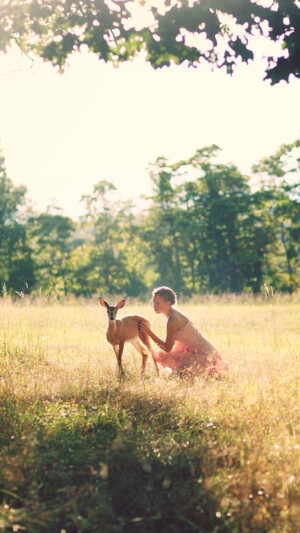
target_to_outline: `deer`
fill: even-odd
[[[108,318],[108,324],[106,332],[106,336],[107,340],[112,346],[116,355],[118,364],[119,374],[123,374],[122,359],[123,350],[125,342],[130,342],[142,356],[142,363],[141,374],[144,375],[148,354],[150,351],[155,365],[157,375],[159,375],[158,365],[153,355],[153,350],[150,343],[149,336],[139,330],[139,323],[143,322],[151,326],[150,321],[143,316],[139,315],[127,315],[118,320],[116,317],[118,310],[125,306],[126,300],[124,299],[120,300],[116,305],[110,305],[103,299],[99,297],[100,306],[106,307]],[[147,347],[148,351],[147,351],[143,345]]]

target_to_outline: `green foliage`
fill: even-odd
[[[92,194],[83,196],[82,200],[85,204],[85,215],[76,223],[56,210],[25,217],[25,188],[15,187],[7,177],[3,159],[0,180],[2,192],[0,200],[0,282],[10,294],[27,292],[49,294],[61,297],[71,294],[88,297],[101,294],[147,298],[154,285],[169,285],[180,294],[262,292],[265,282],[282,291],[291,292],[296,291],[299,274],[299,156],[299,139],[292,144],[281,146],[275,154],[254,166],[254,171],[260,178],[255,190],[251,185],[250,178],[242,175],[234,164],[226,165],[216,162],[220,149],[216,145],[200,148],[189,158],[173,163],[169,162],[161,156],[148,168],[153,186],[153,194],[149,199],[148,210],[137,215],[132,204],[120,200],[114,185],[105,180],[95,184]]]
[[[82,294],[80,286],[82,281],[85,286],[89,296],[103,291],[107,294],[118,294],[125,293],[131,296],[137,296],[146,290],[145,279],[145,273],[143,267],[145,260],[139,249],[140,239],[138,235],[137,225],[134,220],[130,204],[118,201],[114,197],[115,187],[104,179],[95,185],[93,194],[84,196],[82,200],[86,202],[87,211],[84,221],[84,227],[90,234],[89,246],[82,249],[86,259],[84,269],[79,269],[79,277],[77,281],[78,291]],[[82,275],[92,282],[87,285],[82,278]]]
[[[298,139],[292,143],[282,145],[272,157],[261,159],[260,163],[254,166],[254,171],[261,174],[261,187],[264,193],[259,193],[266,198],[269,209],[276,222],[272,221],[275,229],[277,238],[277,251],[278,263],[273,266],[269,278],[269,280],[272,276],[278,280],[275,285],[279,286],[286,291],[291,292],[297,288],[297,279],[299,275],[300,233],[300,211],[299,207],[300,189],[299,179],[300,171],[300,159],[299,154],[300,144],[300,140]]]
[[[52,290],[58,295],[61,293],[65,295],[71,291],[71,282],[72,272],[70,263],[71,247],[70,239],[75,227],[74,223],[70,218],[57,214],[44,213],[29,219],[28,224],[35,254],[36,270],[36,276],[37,282],[42,290]]]
[[[250,290],[255,293],[261,292],[264,279],[278,288],[285,290],[294,290],[299,264],[299,250],[297,244],[297,214],[299,210],[299,195],[295,185],[287,186],[286,182],[271,187],[264,184],[260,190],[252,193],[248,178],[242,175],[234,165],[227,166],[215,163],[214,159],[220,149],[214,145],[199,150],[187,160],[172,164],[160,157],[151,168],[151,175],[154,186],[153,204],[145,226],[145,238],[152,248],[151,260],[156,271],[158,283],[168,284],[176,289],[178,293],[211,292],[238,292]],[[286,255],[286,265],[271,266],[272,255],[279,257],[284,251]],[[282,157],[292,149],[282,146],[279,152]],[[279,270],[286,272],[284,281],[277,276]],[[266,159],[262,168],[268,170]],[[276,162],[279,156],[274,155]],[[293,146],[297,148],[297,141]],[[194,176],[192,181],[188,178]]]
[[[33,50],[63,70],[67,57],[74,51],[80,51],[84,46],[98,55],[100,59],[116,63],[132,59],[142,50],[146,51],[146,58],[154,68],[168,66],[173,62],[177,64],[185,62],[190,66],[196,67],[204,61],[212,63],[231,74],[239,62],[249,62],[254,56],[252,46],[253,40],[260,36],[268,37],[272,42],[282,44],[282,53],[275,52],[268,59],[266,77],[273,85],[281,80],[288,81],[291,74],[299,78],[300,74],[299,52],[300,48],[299,28],[300,14],[297,0],[278,0],[265,7],[250,0],[217,0],[190,2],[165,0],[158,10],[151,2],[140,2],[139,8],[151,13],[150,23],[141,27],[141,21],[135,17],[131,2],[127,0],[117,3],[100,0],[42,0],[18,0],[20,1],[2,2],[0,10],[0,50],[6,50],[9,45],[15,42],[25,50]]]
[[[26,188],[22,186],[16,188],[8,177],[6,171],[4,158],[0,156],[0,282],[1,288],[5,283],[9,288],[9,292],[18,291],[27,292],[29,286],[33,285],[35,280],[34,273],[34,266],[32,256],[32,251],[29,244],[29,240],[22,213],[22,209],[25,203]]]

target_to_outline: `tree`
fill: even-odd
[[[182,247],[180,235],[180,215],[181,211],[178,207],[178,192],[177,188],[173,186],[173,171],[167,161],[164,157],[159,157],[149,168],[153,186],[152,205],[144,225],[145,239],[148,244],[151,248],[151,254],[148,259],[148,264],[151,265],[156,273],[156,283],[173,286],[177,293],[186,292],[183,269],[181,259],[182,254],[181,249]]]
[[[269,212],[272,217],[273,230],[277,236],[277,242],[276,265],[273,258],[273,268],[269,268],[269,283],[291,292],[297,287],[297,279],[299,278],[300,260],[300,154],[300,139],[296,139],[293,143],[281,145],[274,155],[262,159],[258,164],[253,167],[254,172],[260,174],[260,185],[261,191],[256,194],[264,195],[266,199],[264,203],[264,212]]]
[[[25,203],[26,188],[23,186],[15,187],[7,175],[4,157],[0,155],[0,283],[2,287],[5,282],[9,293],[30,291],[34,281],[32,251],[28,243],[28,237],[22,214],[22,209]]]
[[[71,279],[72,275],[71,260],[70,261],[72,247],[71,240],[75,227],[74,223],[71,219],[60,214],[51,214],[49,211],[30,218],[28,222],[31,236],[34,253],[36,268],[36,277],[40,289],[47,290],[53,290],[58,295],[72,293],[72,283]]]
[[[249,280],[243,276],[243,264],[246,259],[247,252],[244,247],[243,239],[244,225],[249,214],[250,204],[250,190],[247,177],[243,176],[234,165],[215,164],[214,159],[220,149],[215,145],[199,149],[191,158],[173,165],[175,170],[186,169],[187,176],[181,187],[181,204],[183,208],[182,219],[185,223],[183,227],[185,248],[186,253],[191,256],[193,261],[192,272],[194,278],[193,287],[196,282],[200,291],[206,290],[216,292],[228,291],[233,292],[239,292],[249,286]],[[189,178],[192,168],[196,174],[196,178],[191,182]]]
[[[246,180],[234,166],[217,165],[212,160],[219,150],[217,146],[213,145],[199,150],[189,159],[173,164],[168,163],[164,158],[159,158],[152,168],[152,178],[154,185],[153,205],[150,210],[148,219],[145,225],[145,237],[151,244],[151,257],[158,276],[158,283],[171,284],[177,292],[189,293],[207,290],[217,292],[227,291],[238,292],[246,285],[241,272],[241,263],[243,253],[241,239],[242,225],[250,204],[249,187]],[[190,177],[195,173],[195,178]]]
[[[0,248],[6,237],[6,227],[20,219],[20,209],[24,204],[25,200],[26,188],[23,186],[15,187],[10,179],[8,178],[6,170],[4,157],[0,153]]]
[[[300,78],[300,0],[274,0],[266,6],[257,0],[206,0],[190,2],[186,0],[165,0],[157,10],[150,0],[139,1],[139,18],[135,14],[134,6],[138,3],[125,0],[114,2],[107,0],[3,0],[0,9],[0,50],[6,50],[9,45],[16,43],[26,51],[34,51],[44,58],[63,69],[66,59],[72,52],[87,48],[98,55],[100,59],[117,63],[131,59],[143,49],[146,53],[146,58],[154,68],[185,62],[190,66],[197,66],[203,62],[210,62],[220,68],[225,68],[230,75],[239,61],[246,62],[254,58],[254,40],[258,37],[267,38],[281,47],[280,52],[277,45],[267,60],[266,77],[273,85],[281,80],[289,81],[290,74]],[[140,16],[143,8],[144,18]]]
[[[6,242],[7,246],[7,259],[6,264],[7,268],[6,283],[9,292],[21,294],[30,293],[34,287],[35,281],[34,267],[33,252],[29,242],[29,238],[26,224],[22,224],[15,222],[7,228],[7,238]]]
[[[86,214],[84,218],[84,226],[89,238],[80,250],[74,251],[74,257],[77,262],[77,267],[75,273],[76,292],[89,296],[101,292],[107,294],[120,294],[124,293],[130,296],[137,296],[146,290],[145,279],[145,258],[140,246],[139,232],[131,210],[132,206],[126,202],[118,201],[114,196],[116,187],[105,179],[95,184],[92,195],[85,195],[82,199],[86,204]]]

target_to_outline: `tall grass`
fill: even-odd
[[[125,377],[118,379],[116,358],[105,338],[106,312],[95,303],[31,303],[25,299],[13,304],[7,296],[0,301],[1,334],[0,339],[0,531],[27,531],[31,533],[130,532],[300,532],[300,373],[299,300],[276,297],[258,301],[233,298],[208,298],[204,301],[186,303],[180,307],[219,349],[229,364],[228,376],[222,380],[196,378],[192,380],[173,378],[164,370],[156,377],[154,363],[149,359],[144,380],[140,377],[141,357],[130,345],[126,345],[123,358]],[[136,303],[126,307],[123,313],[138,312],[150,318],[156,334],[165,337],[164,317],[155,315],[150,306]]]

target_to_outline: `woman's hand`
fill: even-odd
[[[139,322],[138,327],[140,332],[145,334],[149,335],[151,331],[151,328],[144,322]]]

